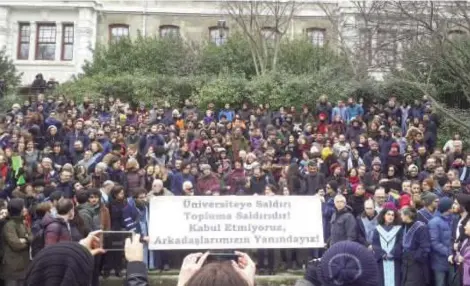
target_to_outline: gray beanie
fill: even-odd
[[[421,199],[423,203],[426,207],[432,204],[438,197],[437,195],[431,192],[426,192],[421,195]]]

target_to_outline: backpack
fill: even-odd
[[[33,239],[31,243],[31,257],[34,258],[37,254],[41,250],[45,247],[45,231],[47,227],[53,224],[59,222],[52,222],[49,224],[45,226],[41,223],[43,221],[39,219],[34,222],[32,226],[31,230],[33,237]]]

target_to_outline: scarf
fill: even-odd
[[[417,221],[413,223],[413,225],[409,228],[405,228],[405,233],[403,239],[403,243],[404,251],[406,251],[410,249],[414,236],[417,230],[422,228],[426,226],[425,225],[423,222]]]
[[[378,223],[377,221],[377,217],[376,215],[373,219],[369,219],[367,216],[363,216],[362,215],[361,220],[364,226],[365,232],[366,241],[370,244],[372,244],[372,242],[374,231],[377,227]]]
[[[402,226],[393,226],[388,232],[383,226],[379,225],[376,228],[380,236],[380,243],[381,247],[387,255],[391,255],[396,242],[396,237],[398,233]],[[384,281],[384,285],[389,286],[395,285],[395,263],[392,258],[391,260],[383,260]]]
[[[433,214],[429,212],[426,208],[423,208],[419,210],[418,213],[421,214],[426,221],[426,223],[433,218]]]

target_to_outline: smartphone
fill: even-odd
[[[102,237],[102,248],[106,251],[123,251],[125,246],[125,242],[127,238],[132,238],[134,232],[130,231],[104,231],[101,233]]]
[[[214,262],[218,262],[229,261],[233,260],[234,261],[238,261],[238,255],[233,252],[228,252],[220,253],[214,252],[216,253],[210,253],[206,259],[205,264],[206,264]]]

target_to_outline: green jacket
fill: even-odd
[[[32,238],[31,232],[26,227],[23,222],[23,217],[11,217],[5,224],[2,231],[2,239],[4,250],[3,249],[2,266],[2,277],[6,280],[13,280],[24,279],[24,273],[30,262],[30,254],[29,249]],[[28,241],[25,243],[20,242],[20,238],[24,238]]]

